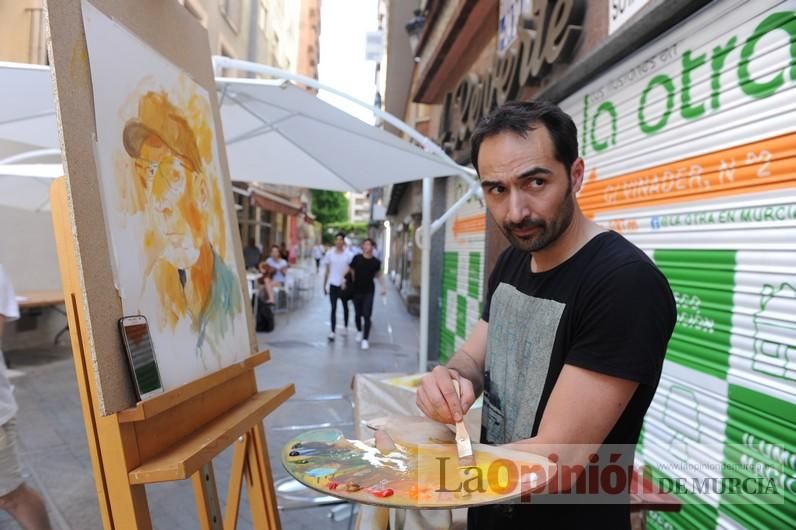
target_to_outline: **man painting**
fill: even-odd
[[[196,348],[200,356],[206,341],[214,353],[218,353],[214,340],[225,335],[233,324],[234,318],[242,309],[242,292],[237,276],[222,257],[225,230],[215,230],[221,245],[215,249],[208,235],[213,227],[211,220],[224,220],[220,194],[215,183],[211,182],[205,173],[195,134],[185,118],[164,92],[149,92],[140,98],[138,116],[126,123],[123,133],[123,143],[126,151],[134,160],[134,202],[145,215],[147,227],[144,243],[147,260],[147,275],[153,281],[162,312],[160,321],[161,329],[167,327],[175,328],[178,322],[188,317],[192,330],[198,334]]]
[[[542,102],[517,102],[504,105],[481,121],[472,135],[472,161],[480,177],[487,208],[511,245],[501,254],[490,277],[481,321],[446,366],[439,366],[423,378],[416,397],[419,408],[430,418],[446,423],[457,422],[483,392],[482,443],[506,444],[512,449],[557,456],[559,469],[583,469],[610,444],[624,448],[618,465],[624,470],[631,465],[644,418],[660,379],[665,352],[675,324],[675,304],[667,280],[645,253],[615,232],[606,230],[586,217],[574,197],[583,184],[584,162],[578,155],[577,130],[571,118],[553,104]],[[595,503],[552,504],[556,496],[531,497],[531,503],[471,508],[468,515],[469,529],[590,528],[630,529],[629,499],[626,491]],[[566,492],[586,474],[561,473],[558,491]],[[452,380],[460,382],[461,398],[457,397]]]

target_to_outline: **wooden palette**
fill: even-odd
[[[442,509],[459,508],[503,502],[520,497],[522,490],[519,477],[525,476],[526,489],[530,479],[538,487],[554,476],[556,467],[552,462],[542,456],[480,444],[473,444],[476,468],[459,469],[455,443],[441,443],[410,445],[395,444],[395,448],[387,452],[379,451],[371,441],[348,440],[336,428],[308,431],[292,440],[282,449],[281,460],[287,472],[302,484],[323,493],[354,502],[396,508],[423,509]]]

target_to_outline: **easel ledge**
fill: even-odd
[[[135,407],[123,410],[116,414],[120,423],[126,423],[142,421],[155,416],[203,393],[208,390],[236,377],[249,370],[270,360],[270,350],[265,350],[238,363],[177,388],[137,403]]]

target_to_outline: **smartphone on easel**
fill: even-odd
[[[143,400],[162,392],[163,388],[147,320],[141,315],[123,317],[119,321],[119,326],[125,351],[128,359],[128,363],[138,399]]]

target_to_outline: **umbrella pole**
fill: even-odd
[[[421,276],[420,323],[419,366],[418,371],[422,373],[427,371],[430,305],[430,284],[431,230],[431,201],[433,181],[431,177],[423,178],[422,189],[422,219],[421,223],[422,231]]]

